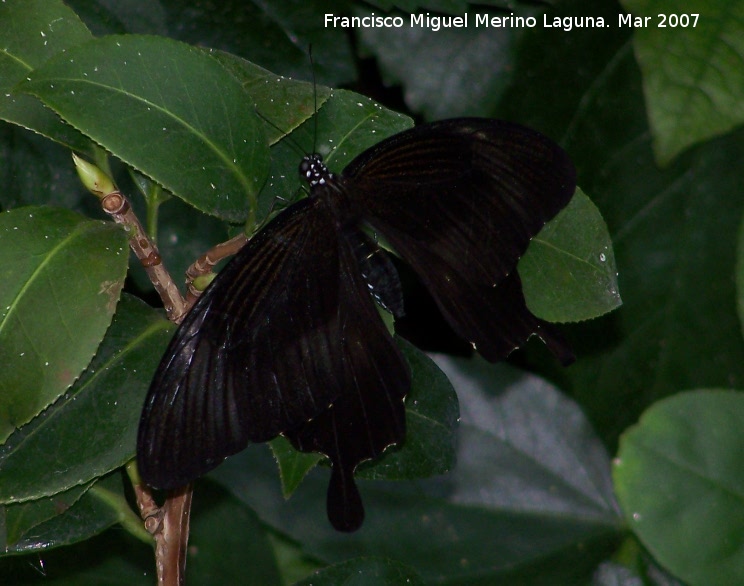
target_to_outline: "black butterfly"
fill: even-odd
[[[361,525],[365,512],[352,474],[360,462],[378,456],[388,446],[401,443],[405,436],[404,399],[410,387],[410,369],[378,313],[373,299],[400,317],[404,303],[393,262],[361,228],[378,231],[428,288],[451,327],[491,362],[502,359],[536,333],[563,364],[574,357],[557,329],[527,310],[516,266],[532,237],[569,202],[575,188],[575,169],[563,149],[534,130],[503,121],[463,117],[422,125],[388,138],[357,156],[338,177],[328,172],[319,155],[306,156],[299,169],[310,185],[310,195],[283,211],[251,239],[213,281],[184,320],[167,349],[150,388],[139,426],[137,458],[142,479],[154,488],[177,489],[217,466],[224,458],[244,449],[249,442],[263,442],[283,433],[298,450],[324,453],[333,463],[326,508],[334,528],[351,532]]]

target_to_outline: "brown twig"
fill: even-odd
[[[125,196],[116,190],[105,195],[101,200],[101,204],[104,211],[113,217],[114,221],[125,226],[129,233],[129,239],[130,247],[141,263],[156,290],[163,301],[165,310],[169,320],[179,324],[187,312],[186,304],[177,287],[164,265],[156,246],[146,234],[142,225]]]
[[[162,300],[169,320],[179,324],[201,293],[193,286],[193,280],[210,272],[220,260],[237,252],[248,240],[243,234],[214,247],[194,262],[187,271],[188,294],[185,300],[164,265],[156,246],[148,236],[126,197],[117,190],[109,177],[94,165],[73,155],[78,173],[85,186],[100,199],[103,210],[128,231],[130,247],[144,268]],[[158,506],[153,496],[152,489],[142,482],[134,465],[126,467],[132,481],[138,508],[146,529],[155,539],[155,556],[158,582],[158,586],[180,586],[184,584],[191,504],[193,489],[191,484],[176,491],[169,491],[163,506]]]
[[[146,529],[155,539],[155,556],[158,586],[182,586],[184,582],[192,493],[191,484],[177,491],[169,492],[163,505],[159,507],[153,497],[152,489],[142,482],[134,466],[127,466],[133,486],[138,508]],[[118,191],[110,178],[96,166],[73,155],[77,171],[84,185],[100,199],[103,210],[112,217],[115,222],[124,226],[128,233],[130,247],[144,268],[162,300],[169,319],[180,324],[188,309],[178,288],[163,264],[157,248],[148,236],[126,197]]]
[[[155,555],[158,586],[180,586],[184,584],[191,504],[193,489],[191,484],[177,491],[170,491],[162,507],[158,507],[152,495],[150,488],[138,481],[134,481],[133,485],[140,516],[144,521],[145,529],[152,535],[155,542]]]
[[[152,535],[155,541],[155,557],[158,586],[180,586],[184,585],[191,501],[193,491],[191,484],[176,492],[169,493],[162,507],[158,507],[153,497],[151,489],[138,478],[133,484],[139,510],[147,531]],[[104,211],[128,230],[130,247],[141,263],[162,300],[169,319],[178,324],[187,313],[187,306],[176,285],[163,264],[157,248],[147,235],[127,199],[119,191],[113,191],[101,197],[101,204]]]
[[[186,305],[189,309],[201,294],[201,290],[195,287],[193,283],[195,279],[211,272],[215,265],[223,259],[234,254],[247,243],[247,237],[242,233],[237,236],[225,242],[216,245],[201,256],[186,270],[187,282]]]

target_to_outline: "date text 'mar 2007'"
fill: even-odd
[[[642,28],[655,25],[659,28],[679,28],[696,27],[700,14],[692,13],[690,14],[657,14],[656,17],[659,20],[655,23],[651,22],[654,16],[634,16],[630,14],[618,14],[618,26],[623,27]]]

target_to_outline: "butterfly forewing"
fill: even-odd
[[[533,236],[570,200],[575,188],[575,170],[567,155],[554,143],[536,132],[521,126],[502,121],[482,119],[452,119],[413,128],[383,141],[356,158],[343,172],[341,179],[355,186],[350,191],[368,220],[387,237],[389,231],[399,232],[419,242],[458,268],[468,279],[492,285],[511,272]]]
[[[339,259],[339,235],[331,215],[316,199],[304,199],[285,211],[254,237],[218,275],[186,317],[167,350],[151,386],[141,420],[138,439],[138,463],[145,482],[158,488],[176,488],[215,467],[223,458],[244,448],[248,442],[265,441],[314,417],[345,392],[351,392],[357,377],[371,379],[373,374],[344,367],[351,339],[364,350],[369,328],[356,319],[358,296],[349,296],[347,269],[341,270]]]
[[[517,262],[541,227],[568,203],[575,188],[575,169],[566,154],[553,142],[534,131],[508,122],[480,119],[453,119],[417,127],[389,138],[357,157],[344,171],[340,181],[353,186],[348,188],[365,219],[385,237],[398,254],[415,270],[456,332],[475,345],[488,360],[502,359],[534,333],[541,335],[562,361],[570,361],[571,354],[554,328],[528,312],[516,275],[504,291],[493,290],[516,271]]]

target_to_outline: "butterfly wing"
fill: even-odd
[[[360,495],[354,481],[354,471],[360,462],[378,457],[388,446],[402,442],[405,436],[405,412],[403,400],[410,387],[410,373],[407,363],[390,336],[375,306],[356,259],[359,234],[344,239],[340,250],[342,271],[346,273],[342,281],[342,297],[351,300],[356,312],[348,317],[347,327],[368,333],[361,348],[361,340],[347,346],[343,362],[355,375],[349,382],[349,392],[338,398],[330,408],[305,424],[284,434],[300,451],[325,453],[333,463],[327,498],[327,513],[332,524],[338,531],[354,531],[360,527],[364,518],[364,511]]]
[[[575,189],[575,170],[564,150],[534,130],[503,121],[465,118],[447,120],[419,126],[385,140],[363,153],[347,166],[339,181],[345,183],[366,220],[382,233],[399,255],[411,266],[434,297],[448,322],[459,335],[472,342],[487,360],[500,360],[534,333],[540,335],[562,362],[569,362],[573,356],[556,328],[531,314],[526,307],[515,268],[533,236],[568,203]]]
[[[259,232],[216,277],[183,321],[167,349],[151,385],[141,417],[137,450],[139,471],[146,484],[166,489],[182,486],[215,467],[227,456],[244,449],[248,442],[266,441],[286,430],[300,426],[328,408],[333,401],[362,385],[378,386],[378,380],[393,361],[392,373],[401,368],[401,358],[384,325],[362,323],[357,317],[361,296],[350,293],[352,286],[361,287],[372,305],[364,283],[348,282],[350,269],[339,253],[339,235],[331,215],[316,199],[304,199],[290,207]],[[375,365],[384,371],[371,373],[364,370],[365,362],[357,357],[378,345],[389,350]]]

